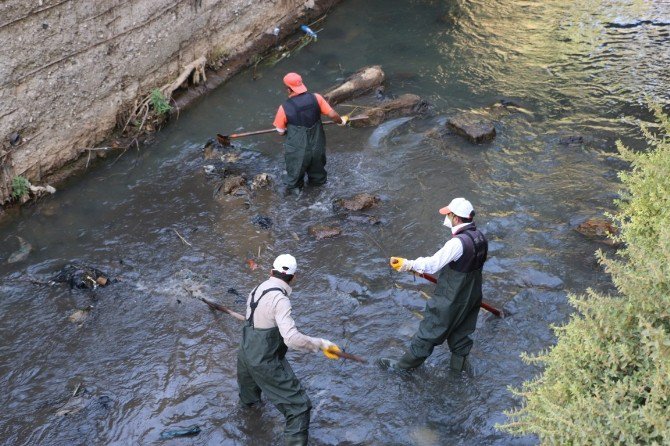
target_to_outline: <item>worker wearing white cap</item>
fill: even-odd
[[[240,399],[244,405],[249,406],[260,402],[262,392],[286,418],[284,438],[287,445],[307,445],[310,418],[311,402],[284,356],[288,349],[317,352],[321,350],[329,359],[337,359],[338,346],[325,339],[310,337],[299,332],[291,315],[291,303],[289,299],[292,289],[289,285],[293,279],[297,268],[296,258],[288,254],[282,254],[275,259],[270,278],[258,286],[250,293],[247,301],[246,320],[243,330],[241,345],[238,351],[237,372]]]
[[[452,237],[444,246],[431,257],[422,257],[412,260],[391,256],[390,266],[397,271],[414,271],[420,273],[439,273],[437,284],[433,298],[427,302],[423,318],[407,352],[399,359],[382,358],[378,361],[382,366],[397,369],[406,370],[415,368],[422,364],[432,352],[435,346],[440,345],[446,340],[451,351],[451,368],[459,372],[468,368],[467,358],[473,343],[470,336],[474,331],[482,298],[482,268],[487,257],[488,243],[485,237],[475,226],[473,219],[475,214],[472,204],[464,198],[455,198],[447,206],[440,209],[439,213],[445,216],[444,225],[451,229]]]

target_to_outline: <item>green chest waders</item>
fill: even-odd
[[[322,123],[319,119],[311,128],[287,124],[287,136],[285,142],[285,155],[286,171],[285,184],[287,189],[302,188],[304,184],[304,175],[307,174],[310,185],[316,186],[324,184],[327,180],[325,147],[326,141]]]
[[[468,273],[458,272],[445,265],[440,272],[436,289],[432,298],[427,301],[424,313],[424,318],[420,323],[418,330],[412,339],[409,351],[400,359],[398,366],[406,369],[418,367],[431,355],[435,346],[440,345],[446,340],[453,356],[464,357],[469,353],[473,343],[469,336],[474,332],[482,296],[481,290],[482,278],[481,269]]]
[[[286,359],[287,347],[277,327],[259,329],[254,327],[254,313],[258,303],[266,293],[273,291],[286,292],[280,288],[269,288],[262,293],[258,300],[254,300],[256,289],[252,292],[251,304],[251,314],[243,328],[241,345],[238,351],[237,374],[240,398],[243,404],[250,405],[260,402],[262,392],[286,418],[284,437],[287,445],[302,445],[307,444],[311,405],[309,399]]]

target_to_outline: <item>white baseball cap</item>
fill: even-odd
[[[445,215],[452,213],[460,217],[465,218],[471,218],[474,209],[471,203],[467,200],[463,198],[459,197],[460,198],[454,198],[447,206],[440,209],[439,212],[440,214]]]
[[[275,260],[273,264],[273,269],[281,273],[291,275],[295,274],[297,267],[297,261],[292,255],[288,254],[280,254]]]

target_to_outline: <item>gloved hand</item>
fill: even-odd
[[[414,261],[398,257],[390,257],[390,266],[394,269],[399,272],[404,272],[412,270],[413,266],[413,262]]]
[[[341,118],[342,122],[339,124],[337,125],[341,126],[345,126],[349,124],[349,117],[346,115],[342,115]]]
[[[323,353],[327,358],[332,359],[337,359],[340,357],[334,353],[342,351],[338,346],[330,341],[325,339],[321,339],[321,349]]]

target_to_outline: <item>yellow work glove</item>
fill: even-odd
[[[342,122],[339,124],[337,125],[341,126],[345,126],[349,124],[349,117],[346,115],[342,116],[341,117]]]
[[[332,359],[339,359],[339,355],[336,354],[336,352],[340,352],[341,350],[337,345],[327,340],[323,339],[321,341],[321,348],[323,353],[327,358]]]
[[[390,266],[394,269],[399,272],[403,272],[410,271],[413,266],[413,261],[404,258],[396,257],[390,257]]]

